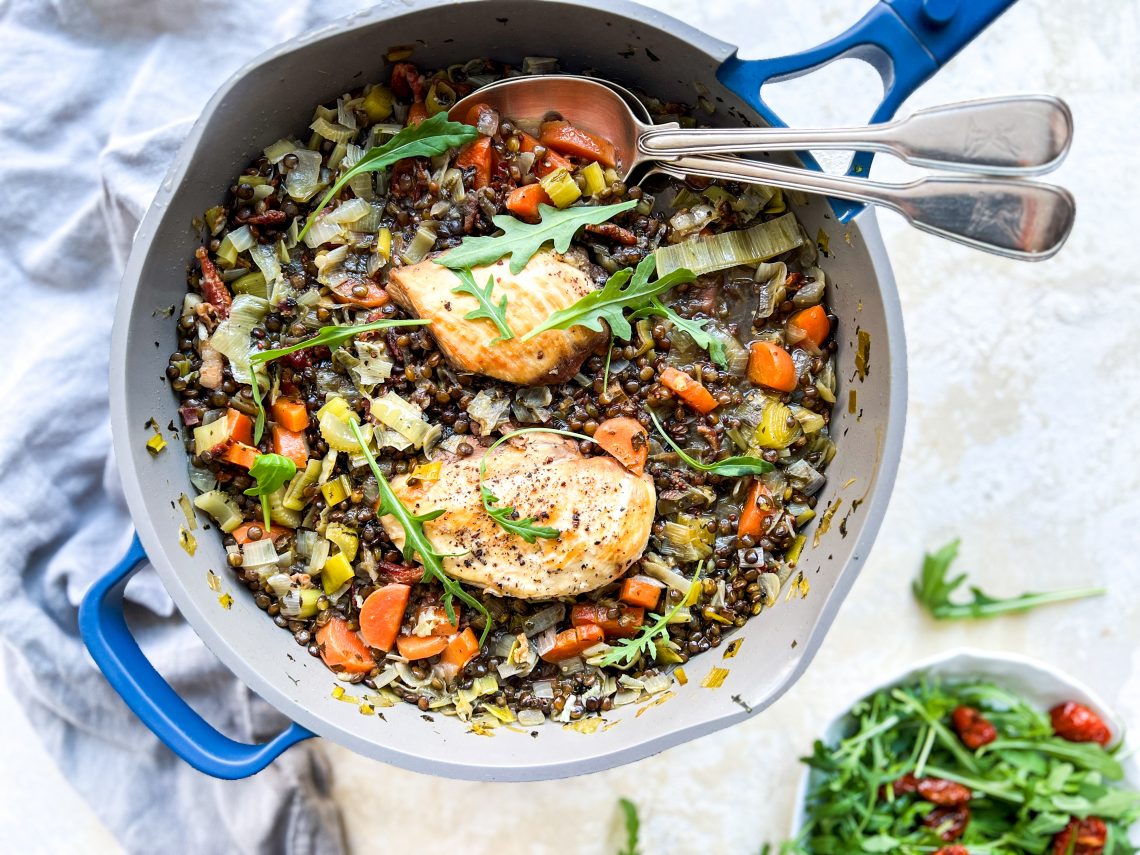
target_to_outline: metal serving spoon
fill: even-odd
[[[626,180],[642,163],[655,162],[656,170],[681,177],[693,175],[765,184],[881,205],[897,211],[918,228],[979,249],[1014,258],[1032,260],[1048,258],[1060,249],[1072,228],[1076,205],[1068,191],[1051,185],[1001,178],[933,176],[898,185],[836,176],[744,158],[692,156],[684,152],[815,148],[872,149],[896,154],[911,163],[1007,174],[1034,174],[1055,168],[1067,153],[1071,140],[1072,118],[1064,102],[1046,95],[969,102],[923,111],[905,120],[864,128],[802,131],[782,128],[681,130],[677,124],[652,125],[643,105],[620,87],[570,75],[541,75],[506,79],[482,88],[462,99],[448,112],[460,120],[475,103],[488,103],[505,116],[538,120],[553,108],[570,122],[611,140]]]

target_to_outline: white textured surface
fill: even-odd
[[[354,849],[432,852],[454,849],[454,832],[466,827],[465,852],[611,853],[617,798],[627,794],[641,805],[645,853],[753,853],[788,827],[799,756],[842,701],[882,676],[926,655],[961,644],[1026,652],[1079,675],[1134,725],[1140,718],[1140,459],[1135,413],[1140,412],[1140,379],[1135,340],[1140,327],[1140,287],[1133,280],[1137,266],[1135,148],[1140,129],[1140,0],[1068,4],[1023,0],[912,99],[903,111],[950,100],[1018,91],[1050,91],[1067,98],[1076,115],[1077,137],[1071,157],[1056,177],[1076,194],[1080,213],[1071,242],[1057,259],[1039,266],[1000,261],[912,231],[891,214],[881,218],[905,309],[911,377],[907,440],[892,506],[868,564],[810,671],[787,696],[756,720],[628,767],[586,778],[540,784],[494,785],[439,780],[382,766],[330,745],[339,771],[338,787]],[[0,683],[0,721],[5,745],[0,784],[0,836],[13,851],[114,851],[114,844],[54,770]],[[1001,594],[1102,580],[1112,597],[987,623],[933,624],[914,607],[908,587],[923,552],[959,535],[964,539],[959,566]],[[810,5],[772,0],[656,0],[655,6],[744,49],[743,56],[773,55],[811,46],[843,29],[867,8],[857,0],[818,0]],[[851,84],[832,76],[824,89],[797,83],[786,115],[792,122],[858,120]],[[905,173],[880,160],[876,176],[897,177]]]

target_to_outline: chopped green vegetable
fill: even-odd
[[[1046,593],[1026,593],[1010,598],[994,598],[971,585],[972,601],[961,603],[951,602],[951,595],[967,580],[964,573],[947,580],[950,567],[957,555],[960,541],[955,540],[936,552],[925,556],[921,572],[911,587],[916,598],[936,620],[991,617],[1002,614],[1023,612],[1042,605],[1104,595],[1104,587],[1086,587]]]
[[[700,274],[740,265],[752,265],[799,247],[804,242],[799,224],[794,215],[790,213],[743,230],[733,231],[685,241],[658,249],[659,258],[658,267],[662,274],[684,268]]]
[[[241,509],[235,500],[226,492],[219,490],[213,490],[202,493],[193,500],[194,506],[210,515],[215,521],[221,531],[228,533],[240,526],[243,521]]]
[[[703,565],[698,565],[690,585],[689,594],[676,603],[664,616],[649,614],[654,620],[654,624],[645,624],[635,636],[617,641],[613,647],[603,655],[597,663],[598,667],[617,665],[621,667],[629,667],[641,655],[648,654],[656,660],[657,650],[656,643],[658,639],[668,641],[668,625],[691,600],[695,600]]]
[[[429,157],[441,154],[479,136],[478,131],[472,126],[449,121],[446,113],[439,113],[416,125],[406,127],[382,145],[370,149],[351,167],[343,172],[308,218],[297,239],[303,239],[321,211],[343,188],[352,178],[363,173],[380,171],[405,158],[421,156]]]
[[[269,497],[296,475],[296,465],[291,459],[275,453],[266,453],[258,456],[249,471],[250,476],[256,479],[256,484],[244,491],[244,495],[260,497],[266,531],[271,528],[271,506]]]
[[[424,531],[423,524],[437,518],[444,513],[443,509],[420,515],[412,514],[398,498],[380,469],[357,423],[351,419],[347,419],[348,425],[356,437],[360,449],[377,481],[379,492],[378,517],[392,515],[404,531],[404,543],[401,551],[406,561],[418,561],[424,567],[425,577],[435,578],[443,586],[444,592],[441,601],[449,621],[455,623],[454,599],[458,598],[481,614],[486,621],[480,639],[480,645],[484,642],[493,625],[493,619],[484,605],[464,589],[461,584],[446,573],[442,565],[442,558],[447,557],[437,552]]]
[[[651,282],[649,280],[656,266],[656,253],[650,253],[634,269],[624,268],[611,275],[602,289],[589,293],[567,308],[554,312],[541,324],[523,336],[524,342],[549,329],[568,329],[574,326],[582,326],[596,332],[603,332],[603,321],[615,337],[628,341],[634,333],[631,324],[624,314],[624,309],[640,309],[652,299],[681,283],[692,281],[695,277],[687,270],[676,270]]]
[[[672,309],[661,302],[658,298],[653,297],[648,304],[639,309],[629,317],[631,321],[642,318],[656,316],[666,318],[676,327],[688,334],[697,345],[708,352],[714,363],[723,368],[728,367],[724,344],[707,332],[704,328],[708,320],[699,321],[683,318]]]
[[[619,800],[619,804],[624,816],[626,839],[624,848],[618,851],[617,855],[641,855],[639,847],[639,838],[640,824],[637,806],[630,800],[624,797]]]
[[[358,325],[331,325],[323,327],[313,337],[286,347],[253,352],[249,354],[248,361],[252,369],[252,395],[257,411],[254,426],[253,436],[254,444],[259,443],[263,434],[267,417],[262,403],[256,369],[261,365],[303,349],[324,345],[331,349],[335,349],[357,335],[367,332],[394,327],[427,325],[431,321],[420,319],[382,319],[374,322]]]
[[[495,282],[493,274],[489,274],[485,289],[480,289],[470,268],[465,267],[454,271],[461,284],[452,289],[452,293],[467,293],[479,302],[479,308],[473,310],[464,316],[467,320],[484,319],[491,320],[500,335],[490,341],[491,345],[514,338],[514,335],[506,320],[507,297],[504,293],[497,305],[494,301],[492,294]]]
[[[539,204],[540,222],[536,224],[525,223],[508,214],[501,214],[492,218],[493,224],[504,232],[500,235],[465,239],[460,245],[435,258],[435,262],[454,270],[491,264],[509,255],[511,272],[518,274],[545,243],[552,242],[556,251],[566,253],[577,230],[584,225],[602,223],[638,204],[636,199],[617,204],[604,206],[580,206],[562,210],[543,204]]]
[[[693,458],[677,445],[675,441],[667,434],[655,413],[649,409],[649,414],[658,431],[668,444],[688,466],[698,471],[728,477],[737,477],[747,475],[755,475],[770,471],[774,468],[772,464],[760,459],[748,456],[734,456],[719,460],[711,464],[706,464]]]
[[[555,206],[560,209],[567,208],[581,197],[581,191],[577,184],[566,169],[560,167],[550,172],[541,179],[540,183]]]

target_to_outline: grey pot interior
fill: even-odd
[[[156,458],[146,451],[147,421],[179,424],[176,402],[164,380],[165,357],[177,347],[174,323],[156,310],[180,303],[198,234],[191,223],[221,198],[232,177],[269,142],[307,125],[313,107],[360,83],[382,79],[387,47],[415,43],[414,61],[429,68],[484,55],[517,62],[525,55],[558,55],[566,72],[590,71],[668,99],[694,101],[699,80],[717,105],[716,124],[737,125],[753,112],[716,81],[717,66],[735,50],[652,10],[620,1],[600,10],[587,3],[487,0],[459,4],[390,3],[280,47],[241,71],[215,96],[192,132],[137,234],[117,309],[111,366],[113,432],[125,490],[142,542],[174,601],[212,651],[253,689],[301,725],[366,755],[422,772],[489,780],[541,779],[594,771],[640,758],[755,714],[778,698],[806,667],[858,572],[886,507],[900,452],[905,401],[905,347],[894,284],[872,214],[839,225],[821,198],[796,210],[811,236],[821,228],[830,236],[831,257],[820,261],[829,278],[829,301],[839,317],[840,391],[833,426],[838,448],[818,510],[839,504],[828,531],[817,538],[812,527],[800,566],[804,582],[738,633],[744,641],[736,658],[724,660],[720,649],[696,658],[686,668],[689,681],[663,703],[620,708],[605,715],[606,725],[589,735],[549,722],[534,735],[519,727],[499,728],[494,739],[473,735],[463,722],[400,705],[363,716],[356,705],[333,699],[334,676],[259,612],[245,588],[233,583],[217,533],[198,529],[195,557],[179,548],[179,493],[192,495],[185,454],[177,441]],[[858,332],[869,334],[869,373],[858,378],[854,363]],[[212,569],[235,598],[231,609],[224,609],[206,579]],[[721,689],[703,689],[700,683],[714,666],[730,670]]]

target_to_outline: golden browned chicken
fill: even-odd
[[[537,539],[534,545],[500,527],[483,509],[478,486],[480,453],[465,458],[445,454],[439,480],[409,482],[406,475],[394,479],[391,485],[404,504],[416,515],[440,509],[446,512],[423,527],[438,553],[466,553],[442,560],[448,574],[500,594],[525,599],[548,599],[591,591],[621,576],[641,555],[649,539],[656,501],[654,483],[648,474],[634,475],[609,455],[584,458],[574,441],[549,432],[523,435],[493,450],[488,460],[486,484],[503,506],[513,506],[522,517],[534,517],[537,525],[551,526],[561,533],[557,539]],[[404,543],[404,531],[392,516],[380,520],[388,535],[398,547]]]
[[[541,385],[564,382],[578,372],[584,360],[605,336],[576,325],[568,330],[549,330],[524,343],[521,338],[554,312],[567,307],[596,288],[587,274],[552,252],[542,252],[534,256],[519,274],[511,274],[507,260],[472,270],[478,287],[485,287],[489,274],[494,274],[493,302],[507,296],[506,320],[515,338],[489,345],[498,333],[490,319],[467,320],[465,316],[479,307],[476,297],[452,291],[460,282],[454,272],[430,260],[392,271],[386,291],[398,305],[431,323],[430,330],[444,356],[457,368],[521,385]]]

